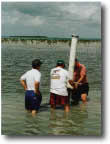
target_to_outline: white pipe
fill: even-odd
[[[69,80],[73,80],[74,67],[75,61],[76,49],[78,40],[78,36],[72,35],[72,38],[70,52],[69,65],[69,70],[68,68],[69,74]],[[71,89],[73,89],[73,87],[68,83],[67,82],[67,87]]]

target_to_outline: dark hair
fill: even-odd
[[[39,60],[41,59],[36,59],[32,61],[32,67],[35,69],[41,65],[43,63]]]
[[[64,66],[65,68],[65,62],[62,60],[57,60],[57,66]]]
[[[65,64],[57,64],[57,66],[64,66],[65,69]]]
[[[79,61],[77,60],[79,59],[75,58],[75,62]]]

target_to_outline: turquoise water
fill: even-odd
[[[71,107],[70,112],[66,113],[61,109],[56,109],[53,113],[49,107],[45,108],[41,108],[41,111],[34,117],[31,116],[31,114],[26,112],[24,108],[24,93],[23,89],[20,84],[19,79],[22,74],[31,68],[31,61],[36,58],[41,58],[43,62],[41,69],[42,76],[41,85],[41,90],[43,97],[42,104],[49,102],[49,86],[50,80],[49,82],[50,76],[49,78],[50,69],[54,67],[57,59],[64,59],[66,63],[66,68],[68,68],[69,51],[69,47],[64,49],[56,49],[55,44],[50,46],[45,49],[41,47],[37,48],[29,47],[26,44],[22,45],[18,45],[14,44],[14,45],[2,43],[2,81],[1,79],[2,84],[2,134],[5,135],[61,135],[84,136],[101,136],[101,48],[100,44],[88,43],[79,44],[77,50],[77,55],[80,61],[86,65],[88,72],[88,76],[90,87],[89,96],[89,100],[86,106],[81,103],[77,106]],[[61,42],[60,46],[63,44]]]

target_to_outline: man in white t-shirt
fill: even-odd
[[[63,105],[65,109],[65,111],[69,111],[69,101],[67,89],[68,73],[68,71],[64,69],[65,65],[64,61],[62,60],[58,60],[57,63],[56,67],[52,69],[50,74],[51,78],[50,93],[50,100],[51,108],[53,108],[53,110],[56,106],[57,105]]]
[[[41,94],[39,90],[40,80],[41,78],[40,67],[42,63],[39,59],[36,59],[32,61],[32,70],[27,71],[26,73],[21,76],[20,80],[21,84],[24,88],[25,92],[25,107],[27,110],[32,112],[32,116],[33,115],[36,113],[40,106],[42,98]]]

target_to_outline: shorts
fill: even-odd
[[[64,105],[69,104],[69,101],[68,96],[63,96],[52,93],[50,93],[50,104],[53,105]]]
[[[35,94],[33,90],[27,90],[25,94],[25,109],[30,110],[37,110],[41,107],[40,106],[42,100],[42,97],[41,92],[39,95]]]
[[[87,94],[88,96],[89,88],[89,84],[88,83],[84,83],[86,84],[79,85],[77,89],[75,91],[75,88],[72,92],[72,97],[71,95],[72,100],[74,100],[79,101],[81,98],[82,93],[83,94]]]

